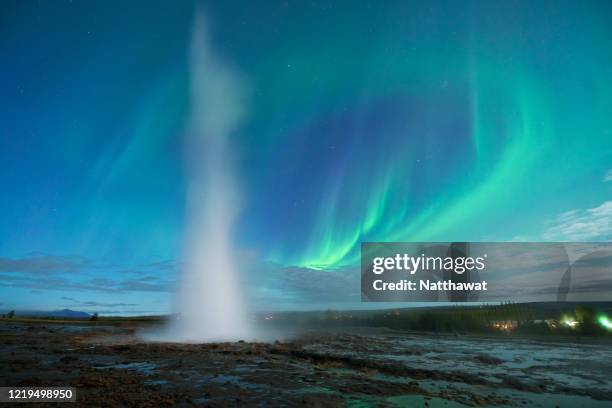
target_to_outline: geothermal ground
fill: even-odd
[[[100,322],[96,325],[63,324],[40,322],[20,322],[4,320],[0,322],[0,386],[72,386],[77,388],[77,406],[150,406],[249,406],[253,405],[326,406],[412,406],[442,407],[473,406],[609,407],[612,403],[612,348],[593,339],[544,339],[503,336],[441,335],[365,329],[307,332],[288,340],[265,343],[242,342],[207,344],[144,343],[134,334],[139,330],[130,324],[113,325]]]

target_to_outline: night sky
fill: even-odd
[[[356,306],[359,302],[359,246],[362,241],[612,241],[612,8],[609,2],[519,1],[345,1],[216,1],[203,4],[214,49],[240,73],[248,103],[242,128],[232,135],[241,200],[240,217],[234,228],[236,256],[247,281],[245,291],[259,309],[300,309]],[[185,135],[189,112],[189,46],[195,6],[192,2],[25,1],[0,2],[0,310],[69,308],[107,314],[165,313],[171,309],[173,288],[180,273],[185,217],[187,176]]]

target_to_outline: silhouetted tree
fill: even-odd
[[[98,319],[98,314],[97,312],[95,313],[91,316],[90,321],[97,321]]]
[[[15,313],[14,310],[11,310],[8,314],[7,316],[9,319],[14,317]]]

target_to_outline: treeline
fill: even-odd
[[[561,310],[554,317],[544,316],[541,311],[529,304],[508,303],[499,305],[479,306],[455,306],[424,310],[416,308],[365,313],[356,312],[326,311],[315,317],[310,316],[308,324],[326,327],[371,327],[434,332],[465,332],[488,333],[510,332],[526,334],[599,335],[606,335],[608,331],[597,323],[597,313],[594,309],[587,307],[579,307],[568,317],[577,323],[572,327],[565,325]]]

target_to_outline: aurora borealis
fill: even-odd
[[[546,1],[322,2],[205,2],[214,46],[239,72],[247,90],[244,124],[233,136],[243,206],[233,234],[257,301],[264,307],[305,307],[333,302],[358,302],[359,297],[334,299],[334,287],[351,283],[361,241],[508,241],[512,240],[605,241],[612,239],[612,7],[605,1],[573,2]],[[0,149],[2,197],[0,201],[0,308],[49,308],[66,306],[112,313],[167,311],[170,289],[180,267],[185,208],[185,131],[189,108],[188,43],[195,4],[188,2],[62,2],[7,1],[0,4],[0,90]]]

